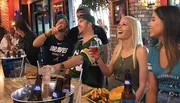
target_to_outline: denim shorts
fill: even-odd
[[[157,99],[157,103],[180,103],[180,96],[174,97],[176,96],[171,96],[167,93],[164,92],[160,90],[158,93]]]

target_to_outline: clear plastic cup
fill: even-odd
[[[39,74],[42,74],[43,76],[43,80],[41,81],[45,84],[48,84],[50,82],[51,76],[51,67],[49,66],[44,66],[40,68]]]

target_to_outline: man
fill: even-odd
[[[15,21],[15,23],[14,28],[16,33],[20,35],[20,37],[18,45],[19,49],[23,49],[25,52],[27,56],[27,58],[31,64],[36,66],[37,64],[39,49],[40,48],[33,47],[33,42],[36,37],[35,33],[33,33],[27,23],[22,19],[19,19]]]
[[[64,37],[68,30],[68,21],[65,15],[61,14],[57,16],[57,20],[58,20],[55,26],[46,32],[37,37],[34,41],[33,44],[34,47],[39,47],[43,45],[43,57],[44,61],[43,61],[45,65],[51,65],[62,62],[66,60],[71,56],[72,56],[73,48],[74,45],[68,40],[66,39],[64,39]]]
[[[64,69],[65,71],[71,68],[70,73],[69,71],[70,76],[76,78],[80,77],[80,71],[83,70],[82,77],[82,83],[92,87],[102,87],[103,81],[103,75],[99,67],[98,66],[94,66],[92,65],[94,61],[92,57],[89,54],[88,49],[90,45],[91,41],[95,41],[99,44],[101,56],[102,59],[103,57],[103,46],[101,40],[94,35],[92,26],[95,22],[94,17],[88,14],[82,14],[79,19],[78,22],[78,29],[81,36],[82,36],[82,40],[79,40],[76,44],[74,50],[74,56],[66,61],[55,65],[54,66],[56,70],[60,70]]]
[[[103,28],[94,24],[93,23],[93,27],[94,35],[95,33],[98,37],[99,38],[100,38],[103,44],[104,48],[104,60],[106,64],[108,60],[108,40],[105,32]],[[80,35],[79,36],[79,31],[77,26],[73,28],[69,31],[69,32],[67,36],[67,38],[73,39],[72,40],[74,44],[77,42]],[[76,12],[77,18],[79,19],[81,14],[89,14],[90,16],[90,12],[89,8],[85,7],[79,7]]]

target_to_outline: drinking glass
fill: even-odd
[[[89,47],[91,52],[94,54],[98,52],[98,48],[99,46],[97,41],[91,41],[90,43],[90,47]],[[93,59],[93,65],[92,63],[93,66],[97,66],[97,64],[94,58]]]
[[[39,73],[40,74],[44,75],[43,76],[43,80],[41,81],[45,84],[48,84],[50,82],[51,76],[52,71],[51,70],[52,67],[48,65],[41,67]]]
[[[28,100],[32,92],[33,86],[32,88],[32,83],[26,78],[28,77],[24,77],[23,80],[23,84],[24,88],[22,93],[24,98],[23,100]]]

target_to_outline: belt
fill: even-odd
[[[170,96],[180,97],[180,92],[170,92],[161,90],[161,93],[165,93],[169,95]]]

